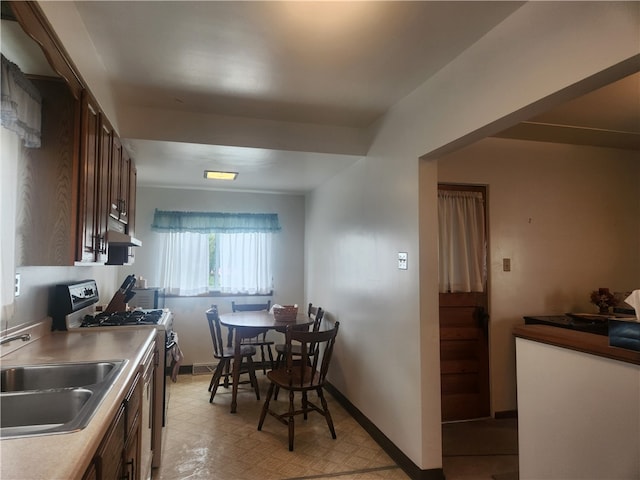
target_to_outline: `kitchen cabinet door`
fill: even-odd
[[[98,480],[98,477],[96,467],[94,462],[92,462],[86,471],[82,478],[82,480]]]
[[[109,215],[114,219],[119,220],[122,207],[121,184],[122,168],[123,170],[122,157],[123,149],[118,136],[113,135],[111,148],[112,150],[110,171],[109,174],[110,178],[109,201]]]
[[[97,217],[98,213],[98,191],[100,187],[99,177],[100,173],[100,137],[101,131],[99,110],[95,101],[87,90],[82,93],[81,115],[80,158],[79,212],[78,217],[79,221],[76,254],[76,260],[80,262],[95,262],[100,248],[101,240],[98,233]]]
[[[122,465],[125,442],[125,423],[124,406],[121,406],[112,425],[99,448],[95,458],[95,462],[97,469],[97,476],[99,480],[122,480],[123,465]]]
[[[106,233],[108,224],[109,178],[111,163],[113,131],[106,117],[102,115],[96,102],[89,92],[85,91],[82,98],[81,123],[81,140],[80,183],[78,200],[79,206],[79,221],[76,260],[82,263],[105,263],[107,259]]]
[[[107,259],[107,253],[106,234],[108,226],[109,210],[109,201],[110,173],[114,132],[106,117],[102,113],[100,116],[100,155],[98,181],[99,181],[98,196],[96,219],[96,229],[98,238],[100,239],[99,248],[96,255],[96,261],[100,263],[105,263]]]
[[[112,152],[110,174],[110,188],[109,213],[110,217],[125,225],[128,223],[130,204],[130,177],[131,159],[126,149],[122,144],[119,138],[114,131],[112,145]]]
[[[131,236],[135,236],[135,216],[136,206],[137,184],[137,171],[134,160],[130,158],[129,167],[129,183],[128,198],[127,221],[128,222],[127,231]]]
[[[128,153],[124,147],[121,148],[121,162],[119,180],[119,194],[120,198],[119,221],[124,224],[128,224],[130,205],[130,176],[131,160]]]
[[[14,161],[17,168],[17,175],[11,180],[3,177],[3,182],[7,182],[7,188],[15,189],[16,195],[15,227],[8,236],[15,236],[15,249],[10,250],[15,253],[16,266],[72,266],[76,258],[77,186],[80,157],[79,137],[76,133],[80,129],[81,103],[73,97],[63,81],[43,77],[30,79],[32,85],[41,93],[42,102],[41,145],[38,149],[19,146],[20,153]]]

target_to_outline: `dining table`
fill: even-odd
[[[313,323],[313,319],[303,313],[298,313],[294,319],[290,319],[286,321],[277,320],[272,312],[264,310],[262,311],[246,311],[220,314],[220,323],[228,328],[235,330],[234,339],[234,359],[232,371],[232,390],[231,413],[236,413],[237,409],[237,398],[241,360],[241,346],[243,338],[255,336],[256,329],[272,329],[284,333],[289,326],[298,327],[308,326]]]

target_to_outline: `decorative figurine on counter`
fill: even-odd
[[[608,314],[610,308],[616,305],[616,300],[614,295],[609,290],[609,288],[600,288],[597,290],[592,291],[590,297],[591,303],[595,304],[599,309],[599,314]]]

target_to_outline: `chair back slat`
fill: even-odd
[[[232,300],[232,312],[259,311],[269,311],[271,304],[271,300],[269,300],[265,303],[239,304]],[[257,339],[258,336],[262,335],[264,341],[266,338],[266,334],[267,330],[257,328],[255,329],[245,329],[241,338],[244,339]],[[228,348],[233,345],[233,337],[236,329],[229,328],[228,332],[227,341]]]
[[[221,329],[217,306],[213,304],[210,309],[206,311],[206,315],[208,322],[212,341],[214,350],[214,357],[219,358],[223,357],[224,351],[223,346]]]
[[[340,322],[336,322],[332,329],[321,331],[303,331],[288,327],[285,333],[287,351],[292,352],[292,345],[300,346],[299,355],[287,354],[287,370],[290,376],[290,386],[302,386],[311,382],[318,385],[323,384],[327,374]]]
[[[234,301],[232,301],[232,312],[251,311],[269,311],[271,304],[271,300],[269,300],[265,303],[242,304],[238,304]]]

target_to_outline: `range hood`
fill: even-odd
[[[137,246],[141,246],[142,242],[136,238],[124,233],[113,230],[108,230],[106,237],[107,244],[110,246],[120,246],[124,247]]]

